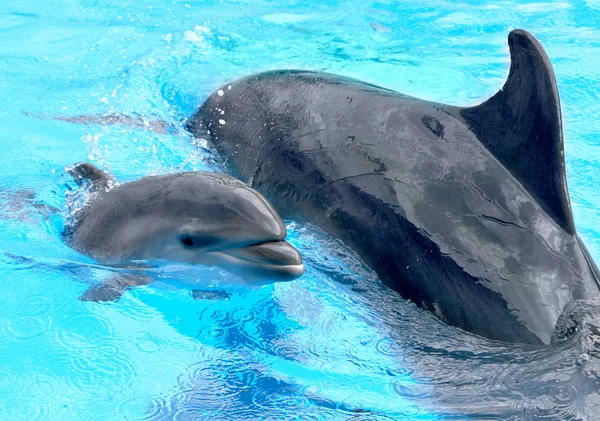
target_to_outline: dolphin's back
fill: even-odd
[[[208,135],[239,178],[252,181],[253,186],[268,197],[283,216],[313,222],[349,244],[378,273],[383,282],[451,324],[493,339],[517,342],[548,343],[557,319],[567,302],[597,294],[596,280],[572,227],[568,198],[538,180],[521,177],[524,159],[511,166],[511,152],[485,139],[485,122],[477,119],[491,112],[489,100],[485,108],[460,108],[419,100],[370,85],[332,75],[293,71],[263,73],[232,83],[210,97],[189,123],[189,128],[198,135]],[[540,126],[553,121],[551,112],[531,119]],[[560,173],[547,184],[565,182]],[[565,170],[558,163],[552,171]]]

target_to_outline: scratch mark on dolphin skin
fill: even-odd
[[[334,148],[326,147],[320,146],[322,147],[309,149],[298,151],[301,152],[303,154],[307,154],[313,152],[318,152],[322,151],[327,152],[335,152],[336,149]]]
[[[524,227],[512,222],[503,220],[495,217],[490,216],[483,214],[479,215],[476,217],[486,220],[494,222],[504,226],[514,226],[520,229],[525,229]]]
[[[551,255],[559,259],[562,259],[562,255],[560,252],[556,251],[552,244],[549,243],[544,237],[537,234],[529,228],[519,225],[515,223],[503,220],[495,217],[489,216],[484,214],[478,215],[470,214],[466,216],[473,216],[477,218],[497,223],[503,226],[513,226],[526,231],[531,234],[541,242],[542,242],[545,248],[549,251]]]
[[[359,174],[340,178],[332,181],[323,186],[310,196],[310,198],[312,198],[318,194],[324,189],[338,182],[343,181],[350,179],[373,175],[384,176],[383,173],[374,172],[370,172],[370,173]]]
[[[308,136],[322,132],[325,132],[325,129],[318,129],[313,131],[296,136],[292,138],[281,143],[281,146],[287,145],[292,143],[298,140]]]
[[[268,114],[268,110],[261,97],[259,93],[253,88],[248,88],[247,91],[253,96],[256,101],[256,103],[260,108]]]

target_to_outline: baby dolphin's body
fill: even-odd
[[[77,181],[87,180],[91,182],[94,193],[84,208],[78,212],[73,223],[65,231],[65,239],[71,247],[106,265],[124,266],[136,261],[163,260],[181,263],[219,266],[252,283],[260,283],[290,280],[302,275],[304,269],[300,253],[285,240],[286,228],[276,211],[262,195],[235,178],[218,173],[189,172],[145,177],[137,181],[121,184],[109,189],[108,175],[90,164],[80,164],[70,171]]]

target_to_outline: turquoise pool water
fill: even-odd
[[[182,129],[182,122],[216,87],[231,79],[267,69],[296,68],[327,71],[364,80],[418,97],[459,105],[476,104],[499,90],[508,72],[507,32],[524,27],[539,38],[554,64],[563,106],[568,178],[577,227],[597,261],[600,257],[600,176],[600,98],[600,1],[513,2],[509,1],[287,1],[116,1],[72,0],[28,2],[0,1],[0,211],[0,420],[189,420],[308,419],[331,420],[593,419],[600,411],[598,348],[593,323],[568,342],[542,349],[494,343],[448,327],[379,285],[377,278],[349,249],[311,226],[288,220],[289,240],[303,252],[308,270],[297,282],[247,289],[222,271],[206,268],[197,274],[161,273],[161,282],[133,290],[113,305],[78,301],[78,296],[90,285],[111,275],[109,271],[65,246],[60,236],[70,204],[66,165],[90,160],[125,181],[151,174],[185,170],[219,170],[211,153]],[[165,135],[126,125],[79,124],[63,121],[77,115],[123,114],[146,121],[163,120],[170,125]],[[195,294],[180,281],[194,279],[205,292]]]

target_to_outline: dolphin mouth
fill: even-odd
[[[251,262],[284,266],[289,265],[302,265],[302,257],[298,250],[285,241],[272,241],[236,249],[223,250],[220,252]]]
[[[299,277],[304,273],[304,266],[300,252],[286,241],[272,241],[240,248],[221,250],[212,254],[219,254],[223,261],[223,268],[232,271],[245,279],[251,280],[254,283],[263,281],[268,283],[273,282],[286,281],[290,281]]]

